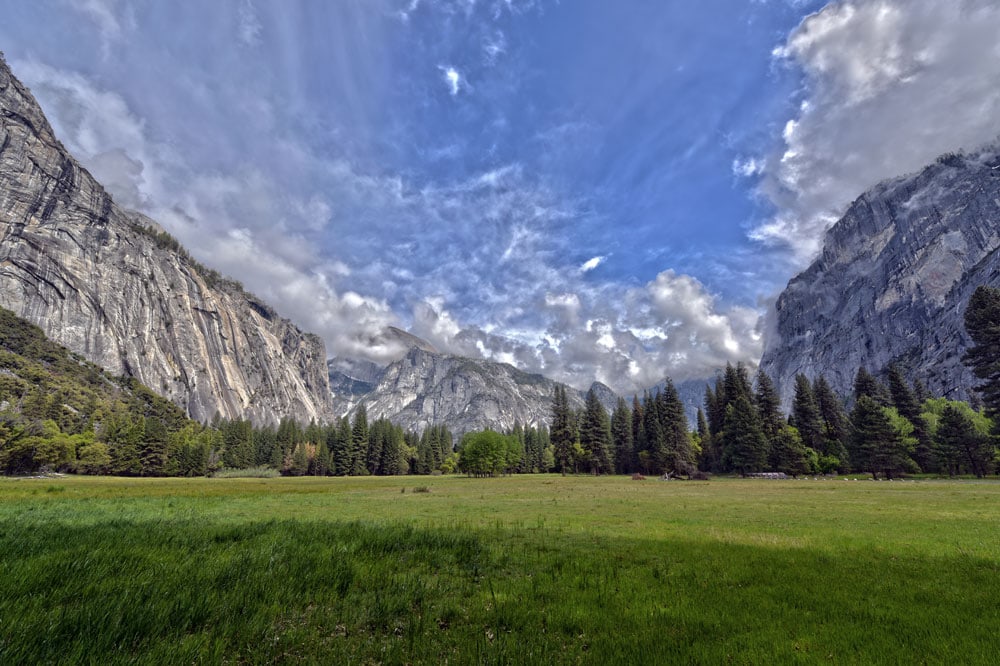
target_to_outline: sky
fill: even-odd
[[[125,207],[145,212],[178,238],[198,260],[236,278],[300,327],[323,336],[329,355],[389,362],[405,351],[379,331],[396,325],[428,340],[441,351],[508,362],[584,389],[596,379],[625,394],[663,381],[705,378],[728,362],[756,363],[765,343],[767,314],[778,292],[821,250],[823,234],[858,196],[881,180],[915,171],[945,152],[974,149],[1000,135],[1000,4],[992,0],[353,0],[232,0],[160,2],[152,0],[0,0],[0,47],[16,75],[31,88],[63,143]]]

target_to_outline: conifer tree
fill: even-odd
[[[781,413],[781,402],[773,382],[766,372],[759,370],[756,379],[756,389],[754,395],[754,403],[757,409],[761,424],[762,432],[769,442],[774,440],[785,425],[785,420]]]
[[[367,473],[366,459],[369,443],[369,436],[366,405],[362,404],[356,410],[352,427],[350,445],[350,460],[349,475],[361,476]]]
[[[694,457],[686,414],[678,393],[672,381],[668,378],[665,383],[665,387],[660,396],[659,414],[661,419],[661,429],[664,439],[664,445],[659,462],[661,471],[666,473],[688,475],[693,471]]]
[[[575,428],[573,422],[573,418],[564,387],[558,384],[555,389],[552,407],[552,422],[550,430],[550,435],[556,467],[563,474],[568,473],[574,467],[574,446],[576,442]]]
[[[773,441],[771,454],[773,470],[795,477],[810,472],[807,454],[807,450],[796,429],[788,424],[784,424]]]
[[[905,469],[906,451],[902,438],[886,411],[895,411],[884,407],[874,398],[863,393],[858,399],[851,414],[852,429],[850,457],[856,471],[870,472],[876,480],[880,472],[889,478]]]
[[[820,375],[813,383],[813,392],[823,426],[822,444],[816,449],[819,454],[837,459],[841,468],[846,470],[849,466],[847,450],[847,442],[849,435],[849,425],[847,415],[840,400],[834,392],[824,376]]]
[[[884,386],[870,373],[863,366],[858,368],[854,383],[854,398],[857,400],[864,396],[869,397],[881,406],[888,406],[890,403],[888,392]]]
[[[580,443],[586,453],[590,470],[595,474],[613,473],[614,469],[611,453],[611,437],[610,426],[607,413],[592,387],[587,393],[584,410],[580,423]]]
[[[795,394],[792,407],[791,424],[796,428],[803,443],[807,447],[818,451],[822,450],[824,445],[823,436],[823,425],[817,403],[814,396],[811,383],[805,375],[800,374],[795,377]]]
[[[724,463],[728,468],[738,472],[743,476],[747,474],[761,471],[766,464],[766,443],[761,429],[758,414],[746,394],[738,393],[736,399],[727,406],[723,432],[723,449]]]
[[[627,474],[632,472],[633,449],[632,420],[631,413],[624,398],[619,397],[611,418],[612,441],[615,454],[615,471],[619,474]]]
[[[982,398],[988,416],[996,420],[1000,415],[1000,289],[979,285],[971,297],[964,315],[965,329],[974,344],[963,356],[963,362],[971,368],[975,376],[984,382],[976,389]]]
[[[917,463],[923,471],[931,471],[935,464],[933,452],[933,445],[927,425],[922,415],[922,408],[914,392],[907,383],[900,367],[894,363],[888,368],[888,387],[892,403],[901,415],[911,422],[914,428],[914,435],[918,442],[914,453],[914,457]]]
[[[988,436],[978,432],[971,418],[954,404],[948,404],[942,413],[935,437],[935,451],[939,458],[943,467],[951,475],[959,474],[964,467],[981,479],[989,472],[993,447]]]

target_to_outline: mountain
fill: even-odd
[[[36,101],[0,58],[0,304],[40,327],[50,338],[114,374],[133,377],[176,403],[194,419],[207,420],[215,416],[249,418],[258,423],[272,422],[287,414],[303,421],[326,418],[332,413],[324,343],[316,336],[303,333],[233,281],[227,280],[191,259],[179,244],[146,217],[123,210],[90,174],[75,161],[56,138]]]
[[[334,358],[330,363],[331,384],[338,413],[347,413],[365,403],[369,419],[385,417],[409,430],[421,430],[430,425],[442,424],[458,435],[471,431],[485,429],[506,430],[518,423],[527,426],[548,424],[556,382],[541,375],[526,373],[508,364],[439,353],[429,343],[395,328],[383,334],[409,345],[409,351],[400,359],[382,367],[370,362]],[[609,412],[617,400],[616,394],[605,385],[595,382],[592,386]],[[568,395],[571,407],[583,407],[584,393],[570,389]]]
[[[813,378],[823,373],[838,393],[848,395],[860,365],[877,374],[897,361],[911,380],[920,378],[934,394],[966,400],[977,381],[960,360],[970,342],[964,330],[963,316],[969,297],[978,285],[1000,285],[1000,146],[992,146],[976,154],[947,154],[919,173],[884,182],[858,198],[827,234],[822,253],[806,271],[792,279],[776,303],[774,323],[767,337],[761,367],[773,377],[786,407],[790,404],[797,372]]]

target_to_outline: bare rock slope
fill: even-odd
[[[328,418],[332,413],[324,345],[319,337],[303,333],[239,286],[198,265],[150,220],[117,207],[108,193],[63,149],[31,93],[16,79],[0,57],[0,304],[42,328],[47,336],[116,374],[130,375],[177,403],[193,418],[244,417],[265,424],[288,414],[303,420]]]
[[[896,361],[912,379],[921,379],[933,393],[965,400],[977,381],[960,360],[970,343],[964,331],[963,316],[969,297],[978,285],[1000,285],[1000,147],[994,146],[974,155],[946,155],[919,173],[880,184],[855,201],[841,220],[828,231],[821,256],[805,271],[792,280],[776,302],[776,325],[767,340],[761,367],[774,378],[786,406],[791,402],[795,374],[825,375],[835,390],[845,395],[851,391],[854,374],[860,365],[877,374]]]

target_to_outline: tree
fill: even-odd
[[[841,401],[834,392],[824,376],[820,375],[813,383],[813,392],[823,426],[822,444],[816,449],[817,453],[826,460],[826,466],[831,471],[838,468],[846,470],[848,466],[847,442],[849,435],[849,427],[848,418]]]
[[[672,474],[690,474],[694,467],[694,456],[684,406],[672,381],[668,378],[665,383],[664,391],[658,397],[658,415],[661,421],[659,432],[663,439],[663,445],[658,448],[659,457],[657,461],[661,472]]]
[[[809,453],[795,428],[789,425],[784,424],[772,442],[772,466],[775,471],[783,472],[794,478],[801,474],[807,474],[810,470],[809,461]]]
[[[858,368],[855,378],[854,385],[854,396],[856,401],[862,397],[867,396],[882,406],[890,405],[890,399],[886,388],[870,373],[863,366]]]
[[[367,418],[367,411],[365,405],[361,404],[356,410],[352,427],[349,455],[350,463],[348,469],[348,475],[363,475],[367,473],[366,458],[369,442],[369,436]]]
[[[633,451],[632,416],[628,406],[624,398],[619,397],[611,418],[611,430],[615,461],[615,471],[619,474],[627,474],[632,471]]]
[[[743,476],[749,473],[761,471],[767,463],[766,442],[760,427],[759,418],[747,395],[740,394],[727,408],[723,432],[723,447],[724,463],[728,468],[738,472]]]
[[[871,473],[876,480],[880,472],[891,479],[893,475],[904,470],[906,454],[904,437],[899,429],[899,424],[893,422],[893,413],[898,419],[898,414],[894,408],[885,408],[869,395],[860,395],[851,414],[852,431],[850,457],[855,470]]]
[[[921,415],[921,404],[918,400],[915,393],[908,384],[900,367],[894,363],[888,368],[888,386],[893,405],[903,417],[910,421],[913,426],[917,443],[914,453],[914,459],[923,471],[931,471],[935,463],[933,453],[933,445],[927,426]]]
[[[824,445],[823,436],[823,424],[819,408],[815,399],[811,383],[805,375],[800,374],[795,377],[795,391],[790,422],[797,429],[803,443],[806,447],[816,450],[822,450]]]
[[[1000,413],[1000,289],[980,285],[972,295],[964,314],[965,329],[974,344],[963,356],[963,362],[971,368],[974,375],[984,382],[976,389],[981,396],[988,415],[995,420]]]
[[[573,468],[574,457],[573,453],[576,436],[573,415],[569,406],[565,386],[556,385],[552,406],[552,422],[550,428],[550,435],[556,467],[564,475]]]
[[[767,373],[762,370],[756,376],[756,388],[754,396],[754,402],[757,409],[763,434],[768,441],[772,442],[778,435],[786,424],[781,412],[781,401],[773,382]]]
[[[967,471],[981,478],[989,473],[996,450],[995,441],[990,434],[993,429],[993,424],[990,419],[980,412],[976,412],[966,403],[941,398],[929,400],[925,403],[925,411],[922,416],[927,423],[934,445],[934,452],[940,463],[941,469],[953,475]]]
[[[614,469],[611,453],[611,434],[609,420],[606,410],[600,402],[593,388],[586,393],[585,407],[580,422],[579,438],[581,446],[585,452],[587,465],[594,474],[613,473]]]

